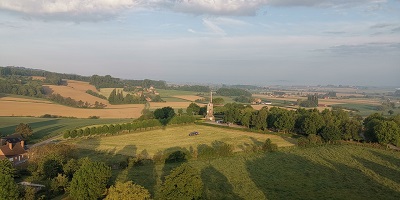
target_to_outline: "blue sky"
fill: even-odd
[[[21,0],[0,0],[0,66],[22,66],[60,72],[87,75],[98,74],[130,79],[158,79],[179,83],[212,83],[274,85],[315,85],[319,84],[389,86],[400,87],[400,0],[226,0]]]

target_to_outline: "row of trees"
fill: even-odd
[[[130,94],[128,94],[125,96],[123,95],[123,91],[117,91],[115,88],[110,94],[108,100],[110,104],[136,104],[145,103],[146,101],[146,100],[144,95],[138,96],[134,96]]]
[[[107,100],[107,96],[106,98],[105,96],[100,94],[96,92],[91,90],[87,90],[86,93],[99,98]]]
[[[55,80],[60,80],[65,79],[83,81],[89,81],[89,77],[77,75],[75,74],[66,74],[51,72],[43,70],[26,68],[22,67],[13,67],[9,66],[11,67],[0,67],[0,76],[10,76],[14,75],[25,76],[38,76],[45,77],[47,78],[49,83],[52,82],[56,83]]]
[[[208,93],[210,92],[210,88],[208,86],[196,85],[185,85],[181,86],[171,86],[167,88],[173,90],[187,91],[191,91],[204,93]]]
[[[252,95],[251,93],[246,90],[235,88],[221,88],[216,91],[216,92],[218,95],[225,96],[240,96],[251,97]]]
[[[69,97],[64,97],[59,94],[52,94],[48,96],[48,99],[55,102],[60,104],[69,106],[73,107],[82,108],[92,108],[101,109],[106,107],[106,105],[100,102],[96,101],[94,105],[89,103],[90,102],[83,102],[82,100],[78,101],[75,100]]]
[[[295,111],[274,107],[269,109],[265,107],[260,110],[255,110],[250,106],[246,106],[239,104],[233,103],[231,104],[226,104],[221,111],[224,116],[224,121],[239,124],[257,130],[265,130],[270,129],[275,131],[290,132],[294,132],[306,135],[320,135],[325,141],[348,140],[354,140],[358,141],[363,140],[385,144],[390,143],[399,145],[400,135],[399,127],[400,123],[400,115],[386,118],[379,114],[374,114],[368,117],[363,121],[361,117],[350,117],[348,112],[338,109],[330,110],[326,109],[320,113],[317,109],[305,110],[307,109],[299,109]],[[363,128],[365,128],[365,138],[363,138]]]

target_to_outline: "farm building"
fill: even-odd
[[[14,134],[9,136],[1,138],[0,141],[0,159],[8,159],[15,165],[17,165],[26,161],[28,157],[27,152],[25,148],[25,142],[20,134]]]

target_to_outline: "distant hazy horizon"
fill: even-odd
[[[64,73],[87,75],[109,75],[125,79],[154,79],[177,83],[195,83],[267,85],[329,85],[381,86],[400,87],[400,0],[355,0],[351,1],[333,0],[200,0],[196,1],[156,0],[143,1],[131,0],[116,0],[112,1],[94,0],[55,0],[51,1],[31,0],[22,1],[2,0],[0,4],[0,66],[20,66]]]

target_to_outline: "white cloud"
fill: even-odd
[[[388,1],[386,0],[268,0],[268,4],[272,6],[286,6],[290,7],[295,6],[318,7],[343,7],[354,6],[373,3],[372,4],[386,3]]]
[[[241,15],[254,15],[266,5],[275,6],[288,6],[335,7],[367,5],[369,4],[374,5],[387,2],[387,0],[296,0],[0,0],[0,12],[3,10],[36,17],[43,17],[47,19],[56,20],[62,19],[69,20],[103,20],[120,14],[122,11],[132,9],[142,9],[169,10],[175,12],[188,13],[198,15],[232,16]]]
[[[55,19],[60,19],[85,20],[102,20],[102,19],[117,15],[119,11],[137,6],[136,0],[25,0],[21,1],[13,0],[0,0],[0,11],[4,10],[24,14],[31,16],[38,17],[51,17]]]

